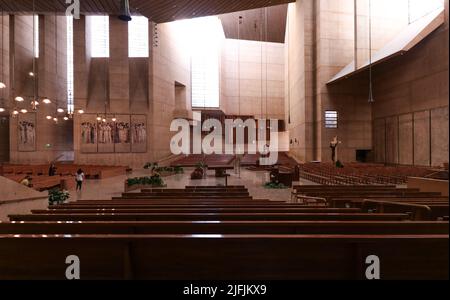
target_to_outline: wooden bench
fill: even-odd
[[[209,214],[205,213],[136,213],[125,213],[121,214],[111,213],[87,214],[73,214],[65,213],[53,214],[49,214],[9,215],[10,221],[165,221],[234,221],[257,220],[266,221],[299,220],[310,221],[314,220],[319,221],[347,220],[350,221],[364,220],[369,221],[395,221],[406,220],[410,217],[406,214],[398,213],[391,214],[359,213],[213,213]]]
[[[435,222],[375,221],[224,221],[219,223],[204,221],[160,221],[128,222],[69,222],[48,222],[0,223],[0,234],[363,234],[372,235],[395,234],[449,234],[449,222]]]
[[[256,207],[258,208],[144,208],[107,208],[99,209],[91,208],[75,209],[71,208],[69,209],[47,210],[32,210],[32,214],[89,214],[112,213],[118,214],[137,213],[144,213],[142,214],[151,213],[359,213],[363,210],[355,208],[339,208],[335,209],[331,208],[303,208],[305,207],[297,208],[262,208]]]
[[[69,237],[61,235],[23,235],[19,238],[9,235],[0,235],[0,279],[65,279],[66,257],[75,254],[80,258],[82,279],[136,279],[161,280],[314,280],[365,279],[366,258],[371,255],[378,255],[381,259],[383,280],[403,279],[416,280],[448,279],[448,235],[382,235],[378,236],[358,235],[220,235],[170,235],[76,235]],[[18,251],[18,249],[32,249],[32,251]]]

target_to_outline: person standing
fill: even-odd
[[[52,163],[49,168],[49,172],[48,173],[50,177],[57,175],[56,174],[56,168],[54,164]]]
[[[79,169],[76,174],[76,190],[79,191],[77,190],[81,191],[82,187],[82,183],[83,183],[85,177],[84,172],[80,169]]]

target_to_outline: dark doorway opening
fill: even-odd
[[[371,150],[356,150],[356,161],[362,163],[366,163],[370,162],[370,158]]]

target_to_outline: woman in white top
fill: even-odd
[[[84,176],[84,172],[80,169],[79,169],[76,174],[76,183],[77,181],[76,189],[77,191],[82,189],[82,184],[84,180],[85,174]]]

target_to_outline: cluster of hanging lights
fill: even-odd
[[[53,102],[48,96],[40,97],[37,93],[38,89],[37,87],[39,75],[36,70],[36,25],[35,18],[37,17],[35,11],[35,0],[32,1],[33,30],[33,41],[32,70],[27,74],[32,81],[33,87],[33,96],[19,95],[15,94],[14,82],[15,80],[15,54],[12,55],[11,66],[11,92],[14,98],[12,108],[10,112],[13,117],[30,112],[34,112],[38,110],[39,105],[42,103],[46,105],[55,104],[55,112],[47,114],[46,119],[58,122],[58,119],[61,118],[66,121],[73,117],[74,111],[69,109],[67,111],[58,105],[58,101],[56,98],[56,94]],[[2,39],[1,42],[1,58],[2,66],[0,80],[0,90],[1,94],[0,103],[0,113],[6,112],[9,108],[5,105],[10,101],[6,101],[3,96],[6,89],[7,85],[4,79],[5,74],[4,57],[4,43],[5,35],[4,12],[2,9],[1,22]],[[56,2],[55,5],[55,66],[56,70],[55,75],[55,85],[58,81],[58,32],[57,15]],[[83,108],[76,111],[79,114],[84,114]],[[30,107],[25,106],[27,101],[30,101]]]

